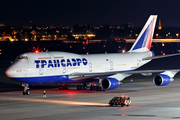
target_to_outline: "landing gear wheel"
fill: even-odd
[[[63,88],[63,90],[66,90],[66,85],[64,85]]]
[[[27,83],[22,83],[23,88],[24,86],[23,95],[30,95],[29,86],[29,84]]]
[[[63,89],[62,85],[59,85],[59,90],[62,90]]]
[[[28,89],[26,92],[27,95],[30,95],[30,91]]]
[[[99,87],[99,91],[102,91],[102,87]]]
[[[82,90],[82,86],[80,85],[78,85],[77,88],[77,90]]]
[[[99,86],[94,87],[96,88],[96,91],[99,91]]]
[[[113,104],[110,104],[110,106],[113,106]]]
[[[23,95],[26,95],[26,91],[23,91]]]
[[[69,86],[67,85],[59,85],[59,90],[69,90]]]
[[[85,90],[86,90],[86,86],[82,86],[82,89]]]
[[[69,86],[67,85],[63,86],[65,87],[65,90],[69,90]]]
[[[23,90],[23,95],[30,95],[30,91],[28,90],[24,91]]]
[[[90,90],[95,90],[96,87],[94,86],[90,86]]]
[[[77,87],[77,90],[79,90],[79,84]]]

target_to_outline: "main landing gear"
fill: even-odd
[[[95,83],[82,83],[81,85],[77,85],[77,90],[86,90],[87,89],[97,91],[105,91],[105,90],[102,86],[101,88],[101,84],[97,83],[93,82]],[[61,84],[63,85],[59,85],[59,90],[69,90],[69,86],[65,84]]]
[[[69,86],[65,84],[61,84],[63,85],[59,85],[59,90],[69,90]]]
[[[85,84],[87,83],[82,83],[81,85],[77,85],[77,90],[86,90],[87,85]]]
[[[30,95],[30,91],[29,88],[30,90],[29,85],[27,82],[26,84],[24,83],[22,84],[23,88],[24,86],[23,95]]]
[[[86,84],[88,83],[83,83],[82,85],[78,85],[77,88],[77,90],[85,90],[89,88],[90,90],[99,91],[105,91],[103,87],[102,88],[100,84],[92,83]]]

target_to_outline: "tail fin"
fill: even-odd
[[[139,35],[133,45],[129,51],[130,52],[141,52],[148,51],[150,50],[153,36],[155,25],[157,17],[157,15],[151,15],[147,21],[145,25],[141,31]]]

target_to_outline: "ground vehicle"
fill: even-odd
[[[119,96],[113,97],[109,102],[110,107],[111,106],[116,105],[116,106],[121,105],[121,107],[125,106],[126,104],[127,108],[131,103],[131,101],[129,97],[127,96],[121,95],[123,96]]]

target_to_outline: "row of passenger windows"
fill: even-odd
[[[28,57],[26,56],[19,56],[15,59],[28,59]]]

